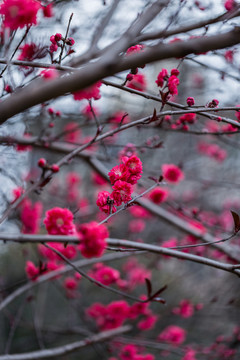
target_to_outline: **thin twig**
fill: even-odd
[[[65,36],[63,40],[63,43],[61,47],[61,51],[59,56],[59,60],[58,61],[59,65],[61,65],[61,62],[63,53],[66,43],[66,39],[67,39],[70,26],[73,16],[73,14],[72,12],[69,18],[68,24]]]
[[[64,355],[66,355],[79,349],[99,342],[106,341],[114,337],[131,330],[131,326],[127,325],[119,328],[101,332],[95,335],[90,336],[84,339],[85,340],[78,341],[61,346],[53,348],[36,351],[25,353],[17,354],[1,355],[0,360],[34,360],[54,358],[58,358]]]

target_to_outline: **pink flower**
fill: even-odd
[[[79,128],[79,124],[75,122],[69,122],[69,123],[65,125],[64,130],[64,141],[72,143],[77,143],[80,139],[81,135],[81,131]]]
[[[93,173],[92,176],[93,181],[95,184],[96,185],[105,185],[109,182],[106,179],[99,174],[97,173]]]
[[[123,203],[122,202],[126,203],[131,200],[131,195],[133,191],[133,189],[132,185],[124,181],[119,180],[117,181],[116,181],[113,187],[113,191],[114,190],[111,195],[114,200],[115,201],[117,206],[119,206]]]
[[[162,331],[158,337],[158,340],[163,341],[175,346],[181,345],[185,340],[186,336],[186,331],[182,328],[178,326],[174,325],[170,325]]]
[[[124,347],[121,351],[120,355],[120,359],[123,360],[131,360],[135,359],[135,357],[137,353],[137,347],[135,345],[129,344],[125,346]]]
[[[133,75],[133,79],[132,80],[127,82],[127,87],[140,91],[142,91],[142,92],[146,90],[146,82],[145,75],[143,74],[135,74],[137,75]]]
[[[25,271],[26,273],[28,278],[33,281],[36,280],[39,274],[39,268],[35,266],[33,262],[29,261],[26,262]]]
[[[231,11],[236,5],[236,4],[235,0],[226,0],[224,4],[224,6],[227,11]]]
[[[14,198],[13,202],[17,200],[24,192],[24,189],[22,187],[18,187],[14,189],[13,190],[13,194]]]
[[[177,166],[173,164],[163,164],[162,167],[163,176],[168,182],[177,184],[178,183],[184,179],[184,174],[181,169]]]
[[[56,207],[47,211],[45,215],[46,215],[44,221],[43,221],[46,227],[48,234],[55,235],[71,235],[75,233],[75,226],[73,223],[73,215],[71,211],[66,208],[62,208]]]
[[[50,4],[49,4],[46,6],[42,7],[44,17],[51,18],[49,17],[53,17],[54,13],[53,15],[53,7],[51,2]]]
[[[131,47],[127,49],[126,53],[127,55],[139,52],[143,50],[144,46],[139,44],[138,45],[132,46]]]
[[[38,11],[41,7],[40,2],[33,0],[4,0],[0,8],[0,14],[3,15],[3,26],[12,30],[15,30],[19,28],[23,28],[26,24],[28,26],[37,24],[37,15]]]
[[[41,71],[40,74],[45,80],[52,80],[58,77],[58,73],[56,69],[48,69]]]
[[[184,124],[186,122],[190,124],[192,124],[196,122],[196,114],[194,113],[188,113],[183,115],[179,118],[178,122],[182,124]]]
[[[32,61],[36,52],[38,49],[36,44],[34,43],[29,43],[31,44],[26,44],[20,47],[19,49],[23,51],[21,53],[18,57],[18,60],[28,61]]]
[[[77,91],[73,93],[74,99],[75,100],[79,101],[83,99],[85,99],[89,100],[93,98],[93,99],[97,100],[101,98],[100,91],[100,87],[102,84],[99,80],[98,82],[91,86],[87,88]]]
[[[91,276],[98,281],[105,285],[110,285],[114,283],[118,280],[120,279],[120,274],[118,270],[114,269],[113,268],[99,263],[97,269],[93,269],[93,273],[90,273]]]
[[[120,180],[127,181],[127,180],[129,176],[130,175],[126,166],[124,165],[126,164],[121,164],[112,168],[110,172],[108,174],[110,181],[112,185],[115,184],[116,181]]]
[[[195,103],[195,101],[193,97],[188,97],[186,101],[188,106],[193,106]]]
[[[129,213],[130,211],[131,215],[137,218],[147,218],[151,217],[151,215],[146,209],[141,206],[136,205],[134,206],[129,208]]]
[[[196,355],[196,351],[190,348],[188,348],[185,353],[185,354],[181,360],[197,360],[195,356]]]
[[[156,204],[160,204],[165,201],[166,201],[167,197],[168,197],[169,193],[168,189],[163,188],[159,187],[158,187],[154,189],[149,193],[149,198]]]
[[[121,122],[125,123],[129,122],[130,119],[129,118],[128,114],[122,111],[119,111],[115,113],[110,117],[109,121],[110,123],[114,123],[119,125]]]
[[[99,192],[98,195],[96,203],[100,210],[105,213],[108,214],[110,214],[110,210],[112,213],[116,212],[117,209],[116,208],[113,204],[114,204],[114,201],[111,194],[107,191],[101,191],[103,192]]]
[[[35,234],[39,231],[40,221],[42,213],[42,204],[41,202],[37,202],[33,205],[31,201],[32,200],[26,199],[22,202],[21,209],[21,215],[20,215],[23,227],[21,232],[28,234]]]
[[[181,73],[180,72],[178,69],[174,68],[171,70],[171,75],[177,76]]]
[[[123,157],[122,160],[130,174],[127,180],[127,182],[131,183],[132,184],[136,184],[139,179],[141,178],[142,168],[142,163],[140,159],[135,155],[133,155],[129,157]]]
[[[80,242],[79,249],[84,257],[90,258],[95,257],[101,257],[104,252],[107,244],[106,243],[106,239],[108,238],[109,234],[107,228],[103,225],[98,225],[98,223],[93,221],[89,223],[83,224],[80,227],[78,235],[79,235]]]
[[[225,58],[228,63],[232,64],[234,59],[234,52],[233,50],[229,50],[225,52],[224,55]]]
[[[180,302],[179,307],[173,309],[173,313],[182,316],[184,318],[188,318],[192,316],[194,312],[194,307],[190,301],[186,299],[185,299]]]
[[[156,315],[149,314],[151,315],[147,315],[144,319],[139,322],[137,326],[140,330],[144,331],[145,330],[149,330],[153,328],[158,318]]]
[[[64,281],[64,285],[65,289],[70,290],[76,290],[78,285],[78,283],[76,279],[72,277],[67,277]]]
[[[171,95],[176,95],[178,94],[178,90],[177,87],[179,84],[179,79],[174,75],[173,75],[169,77],[168,82],[168,88]]]
[[[145,228],[146,224],[144,223],[146,222],[141,219],[134,219],[129,222],[129,231],[133,233],[138,233],[142,232]]]
[[[154,82],[158,85],[156,86],[163,87],[164,83],[164,80],[165,82],[168,78],[168,71],[166,69],[162,69],[160,73],[159,73],[156,81]]]
[[[87,314],[94,319],[101,330],[108,330],[116,328],[122,325],[125,320],[127,319],[129,310],[129,306],[126,301],[121,300],[119,301],[115,301],[105,306],[99,303],[94,303],[91,307],[87,309]]]

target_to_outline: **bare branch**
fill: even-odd
[[[240,29],[236,27],[235,29],[225,33],[206,37],[173,43],[156,45],[148,48],[142,52],[123,58],[117,60],[115,54],[114,59],[109,58],[109,54],[106,53],[105,56],[94,63],[89,64],[72,74],[55,79],[51,81],[45,81],[41,79],[37,79],[32,83],[24,88],[15,92],[4,101],[0,103],[0,123],[4,122],[9,118],[31,107],[49,100],[63,95],[69,92],[73,92],[84,88],[108,76],[149,63],[160,60],[177,57],[182,57],[192,53],[198,53],[213,50],[220,49],[238,44],[240,37],[239,38]],[[122,51],[122,46],[119,46],[119,51]]]
[[[59,357],[70,353],[80,349],[81,348],[100,342],[106,341],[114,337],[131,330],[131,326],[127,325],[119,328],[101,332],[101,333],[88,337],[83,340],[74,342],[69,344],[54,348],[19,354],[14,354],[4,355],[0,356],[0,360],[31,360],[46,359],[55,357]]]

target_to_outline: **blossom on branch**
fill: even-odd
[[[91,86],[81,90],[77,91],[73,93],[74,99],[75,100],[79,101],[85,99],[89,100],[92,99],[97,100],[101,98],[100,89],[101,85],[102,85],[101,81],[98,81],[98,82]]]
[[[66,208],[62,208],[56,207],[47,211],[45,215],[44,223],[48,232],[48,234],[53,235],[71,235],[75,233],[75,226],[73,223],[73,215],[71,211]]]
[[[34,0],[4,0],[0,8],[0,13],[3,17],[3,26],[12,30],[15,30],[19,28],[23,28],[26,24],[28,26],[37,24],[37,14],[41,6],[39,2]]]
[[[103,225],[98,225],[98,223],[94,221],[91,221],[93,222],[83,224],[80,226],[78,234],[80,242],[79,249],[82,255],[87,258],[98,257],[102,256],[104,252],[107,245],[106,240],[108,238],[109,234],[107,228]]]
[[[177,166],[173,164],[163,164],[162,166],[162,170],[164,179],[171,183],[175,183],[176,184],[183,180],[184,178],[184,174],[181,169]]]

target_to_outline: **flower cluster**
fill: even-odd
[[[93,222],[83,224],[80,226],[78,234],[80,242],[79,249],[82,255],[87,258],[98,257],[102,256],[105,250],[107,244],[106,243],[106,239],[108,238],[109,234],[107,229],[104,225],[100,225],[99,226],[97,222],[91,221]]]
[[[154,189],[149,193],[149,198],[156,204],[160,204],[166,200],[169,194],[169,190],[161,187],[158,187]]]
[[[15,30],[19,28],[23,28],[24,26],[37,25],[37,14],[41,6],[39,2],[34,0],[4,0],[0,7],[0,13],[3,17],[3,26],[12,30]]]
[[[122,300],[118,301],[115,301],[105,306],[100,303],[96,303],[87,309],[87,315],[94,319],[95,320],[98,327],[102,330],[108,330],[116,328],[121,326],[128,318],[129,310],[129,306],[127,302]]]
[[[60,44],[60,41],[65,42],[67,45],[72,46],[73,46],[75,42],[73,38],[68,38],[65,40],[62,35],[61,33],[56,33],[56,34],[51,36],[50,39],[50,40],[52,44],[50,46],[50,52],[52,53],[57,51],[59,47],[61,47],[63,46],[61,42]]]
[[[163,88],[163,87],[165,84],[168,88],[168,92],[172,95],[176,95],[178,94],[178,90],[177,88],[179,84],[179,80],[177,76],[179,75],[179,70],[177,69],[173,69],[172,68],[171,73],[169,76],[167,69],[162,69],[158,75],[157,78],[156,82],[157,86]]]
[[[92,99],[97,100],[101,98],[100,89],[102,83],[103,82],[99,81],[98,82],[87,88],[77,91],[73,93],[74,100],[75,100],[79,101],[85,99],[89,100]]]
[[[210,144],[202,141],[198,143],[198,152],[209,157],[217,161],[218,162],[222,162],[226,159],[227,155],[227,154],[226,150],[222,149],[221,147],[216,144]]]
[[[100,282],[105,285],[109,285],[108,286],[117,282],[120,278],[120,272],[117,270],[111,267],[107,266],[102,263],[97,263],[89,273],[89,276],[93,277],[96,280]]]
[[[122,348],[120,353],[119,355],[121,360],[154,360],[155,358],[152,354],[148,354],[142,355],[144,354],[140,353],[140,349],[135,345],[131,344],[128,344]],[[115,358],[113,359],[109,359],[111,360],[115,360]]]
[[[133,185],[136,184],[141,177],[142,169],[142,164],[140,160],[136,155],[133,155],[129,157],[126,156],[122,157],[122,162],[118,165],[112,168],[108,175],[113,189],[112,193],[105,191],[99,193],[96,204],[99,206],[100,210],[108,214],[116,211],[115,205],[120,206],[122,202],[126,203],[131,200],[131,195],[133,191]]]
[[[145,75],[141,73],[137,74],[128,74],[127,79],[127,87],[129,87],[129,88],[143,92],[145,91],[147,86],[146,81]]]
[[[71,211],[66,208],[62,208],[56,207],[51,209],[46,212],[46,216],[44,220],[44,223],[48,232],[48,234],[53,235],[71,235],[75,233],[76,231],[75,226],[73,223],[73,215]]]
[[[36,43],[32,42],[30,43],[26,43],[26,44],[19,47],[19,50],[21,50],[21,52],[18,57],[17,59],[20,61],[31,61],[44,58],[47,54],[47,50],[46,46],[37,45]],[[21,64],[21,69],[26,71],[26,75],[31,73],[32,71],[33,73],[34,68],[28,66],[22,65]]]
[[[42,204],[41,202],[37,202],[33,205],[30,199],[24,199],[24,200],[21,204],[21,211],[20,216],[23,227],[22,228],[22,232],[28,234],[35,234],[39,231],[41,215],[42,213]]]
[[[164,179],[168,182],[177,184],[178,183],[184,179],[184,174],[181,169],[177,166],[173,164],[163,164],[162,167],[162,171]]]
[[[170,325],[162,331],[158,337],[159,340],[162,341],[166,342],[172,345],[177,346],[181,345],[185,340],[186,338],[186,331],[182,328],[178,326],[174,325]]]

